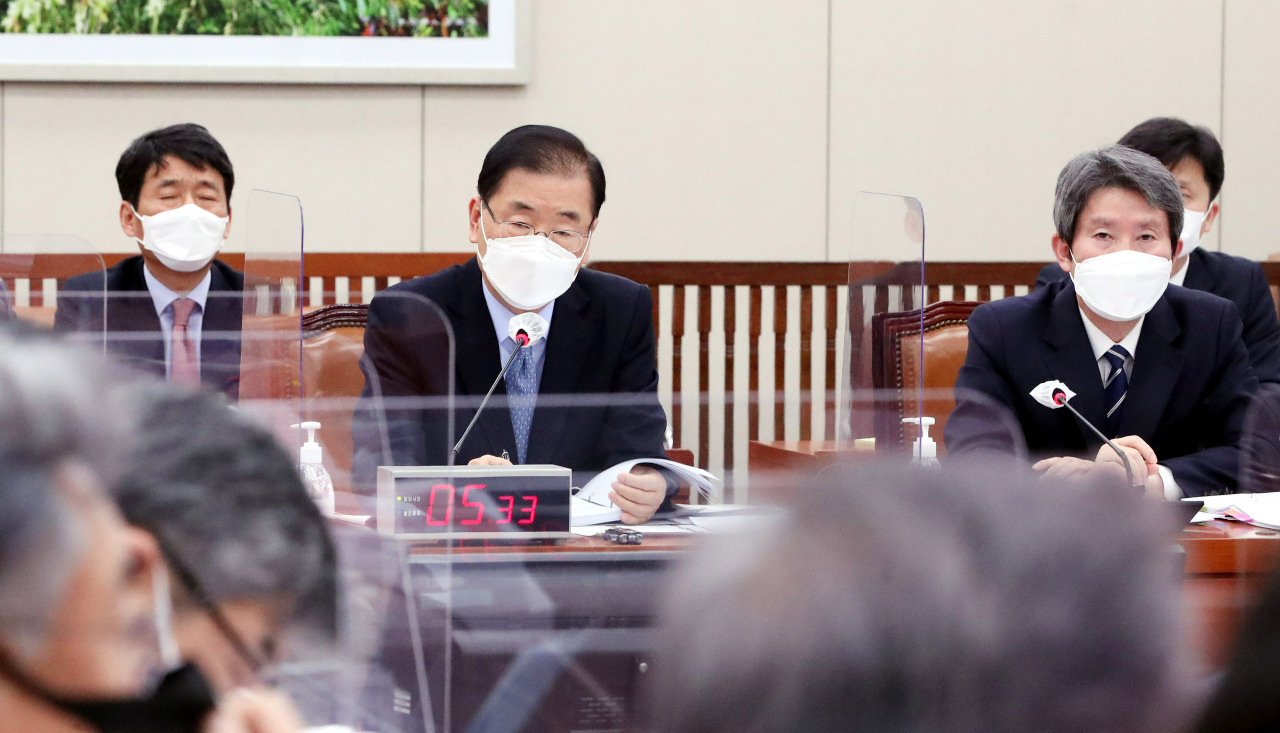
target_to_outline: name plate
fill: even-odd
[[[430,466],[422,467],[384,466],[377,469],[377,527],[380,532],[404,539],[430,540],[477,539],[562,539],[570,537],[570,497],[572,478],[570,469],[552,465],[522,465],[518,466]]]

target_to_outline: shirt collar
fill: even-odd
[[[155,308],[158,315],[162,315],[176,299],[186,297],[195,301],[202,312],[205,308],[207,297],[211,282],[211,270],[207,272],[202,280],[191,291],[184,295],[174,292],[158,280],[144,263],[144,277]]]
[[[514,343],[509,336],[509,321],[516,316],[491,292],[489,286],[482,281],[481,285],[489,312],[495,329],[495,334],[499,342],[509,341],[514,347]],[[554,309],[554,300],[536,312],[547,322],[549,329]]]
[[[1102,359],[1104,354],[1116,343],[1089,320],[1083,308],[1078,306],[1079,311],[1096,361]],[[1136,357],[1136,348],[1145,319],[1145,313],[1137,322],[1133,328],[1119,343],[1131,356]]]
[[[1186,263],[1177,273],[1170,275],[1169,282],[1174,285],[1183,286],[1189,270],[1192,266],[1193,261],[1189,257]]]

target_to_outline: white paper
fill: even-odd
[[[1257,526],[1273,529],[1280,529],[1280,491],[1271,493],[1237,494],[1197,497],[1186,500],[1203,501],[1204,505],[1197,519],[1202,515],[1208,515],[1212,518],[1225,518],[1244,522]]]
[[[582,526],[620,521],[622,511],[613,505],[609,497],[614,482],[619,474],[630,472],[638,463],[658,466],[673,472],[681,481],[687,483],[701,495],[708,498],[717,498],[720,493],[715,476],[707,471],[666,459],[654,458],[640,458],[622,462],[597,474],[571,498],[571,526]]]

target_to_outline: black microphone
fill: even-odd
[[[451,451],[450,458],[451,463],[480,416],[497,386],[504,378],[511,365],[520,353],[546,334],[547,322],[535,313],[527,313],[516,316],[509,322],[509,335],[515,342],[516,346],[497,376],[477,409],[472,419]]]
[[[1082,424],[1086,426],[1117,454],[1121,459],[1130,486],[1136,489],[1145,489],[1145,483],[1141,484],[1135,483],[1132,466],[1126,454],[1110,439],[1073,407],[1069,403],[1069,398],[1063,385],[1053,387],[1050,398],[1052,405],[1044,403],[1052,409],[1059,407],[1066,407]]]

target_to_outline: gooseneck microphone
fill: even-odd
[[[1066,407],[1076,418],[1079,422],[1086,426],[1119,456],[1124,467],[1129,485],[1136,489],[1145,489],[1145,483],[1135,483],[1132,466],[1125,452],[1073,407],[1069,403],[1070,398],[1076,396],[1065,384],[1056,380],[1039,384],[1030,393],[1037,401],[1051,409]]]
[[[515,343],[515,347],[510,356],[506,361],[477,409],[472,419],[457,442],[453,447],[450,454],[450,463],[455,458],[461,446],[478,420],[494,391],[522,350],[530,347],[545,336],[548,326],[547,321],[535,313],[524,313],[511,318],[508,327],[508,335]]]

